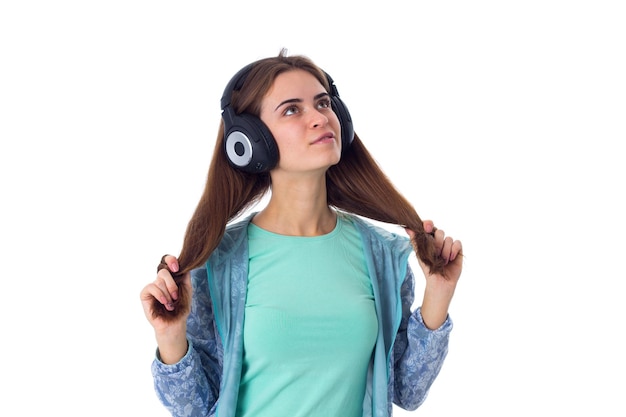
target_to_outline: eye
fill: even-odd
[[[318,102],[318,108],[331,108],[331,102],[330,98],[327,97],[322,99]]]
[[[283,115],[288,116],[298,113],[299,111],[298,107],[294,105],[289,105],[291,106],[286,107],[283,112]]]

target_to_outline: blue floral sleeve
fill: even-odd
[[[421,307],[412,312],[410,310],[414,300],[414,278],[411,269],[407,267],[407,275],[401,289],[403,312],[402,319],[394,345],[393,356],[393,369],[391,373],[393,378],[393,402],[402,408],[408,410],[414,410],[420,406],[426,398],[432,384],[440,371],[448,351],[449,335],[452,329],[452,320],[448,317],[442,326],[435,330],[431,330],[426,327],[421,316]]]
[[[209,294],[206,269],[200,268],[191,272],[193,292],[191,311],[187,323],[187,335],[189,343],[188,353],[177,364],[167,365],[159,360],[158,352],[152,366],[152,372],[154,379],[155,390],[159,399],[174,417],[189,417],[212,416],[215,411],[219,390],[223,351],[216,329],[211,301]]]

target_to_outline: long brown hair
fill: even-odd
[[[341,160],[327,171],[327,200],[329,205],[341,210],[382,222],[401,225],[415,231],[413,245],[417,250],[417,257],[434,272],[441,273],[446,262],[436,253],[431,235],[425,233],[422,222],[415,209],[395,187],[381,169],[365,147],[356,133],[351,145],[342,155]],[[178,261],[181,269],[174,276],[178,282],[184,274],[204,264],[223,237],[227,224],[258,202],[269,190],[271,184],[269,173],[251,174],[235,169],[228,163],[224,150],[224,126],[221,122],[204,191],[187,227]],[[308,58],[300,55],[288,57],[283,49],[278,56],[256,61],[240,90],[233,92],[231,104],[237,114],[244,112],[259,116],[261,107],[261,101],[279,74],[295,69],[301,69],[313,74],[329,92],[329,87],[325,73]],[[153,306],[153,315],[167,319],[175,319],[189,302],[184,291],[180,291],[175,310],[169,311],[155,299]]]

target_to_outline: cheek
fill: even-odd
[[[278,129],[274,129],[272,133],[280,154],[284,155],[291,152],[296,148],[298,144],[298,139],[302,136],[296,131],[287,127],[283,127]]]

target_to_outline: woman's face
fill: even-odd
[[[341,153],[340,123],[337,116],[331,108],[331,99],[321,83],[311,74],[303,70],[292,70],[278,75],[273,85],[262,100],[260,118],[268,127],[277,142],[280,158],[275,170],[298,171],[325,170],[339,161]]]

